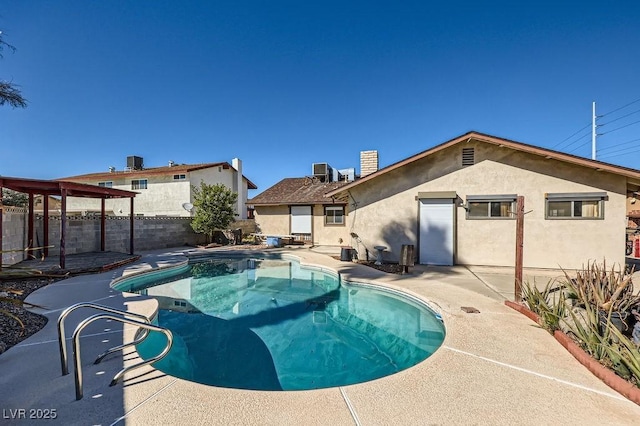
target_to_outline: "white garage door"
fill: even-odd
[[[420,199],[420,241],[419,245],[420,251],[420,264],[441,265],[453,265],[454,245],[454,206],[453,199]]]
[[[311,206],[291,206],[291,234],[311,234],[312,228],[312,221]]]

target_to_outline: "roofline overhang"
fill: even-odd
[[[72,176],[55,179],[55,181],[92,181],[98,179],[106,179],[116,177],[120,178],[133,177],[137,177],[143,174],[161,176],[170,176],[177,173],[183,172],[191,172],[221,166],[225,169],[231,169],[236,170],[227,162],[220,162],[218,163],[211,163],[200,165],[195,165],[184,168],[179,165],[171,167],[167,166],[156,168],[127,171],[120,171],[88,174]],[[257,185],[243,175],[243,179],[247,181],[248,189],[258,189]]]
[[[0,177],[0,187],[10,189],[15,191],[29,194],[52,195],[62,195],[63,191],[69,196],[73,197],[96,198],[134,198],[138,192],[102,187],[74,182],[55,180],[47,180],[5,177]]]
[[[346,205],[346,202],[332,201],[326,200],[328,201],[319,201],[297,202],[287,202],[265,203],[254,203],[249,200],[246,204],[250,206],[258,207],[262,207],[291,206],[295,206],[318,205],[333,205],[337,204]]]
[[[381,169],[375,172],[327,193],[326,196],[334,196],[366,182],[377,178],[383,175],[406,165],[422,159],[428,156],[460,143],[474,141],[489,143],[501,147],[508,148],[544,157],[547,159],[552,159],[569,163],[593,169],[599,172],[607,172],[624,176],[631,180],[640,180],[640,170],[633,169],[615,165],[597,160],[593,160],[544,148],[522,143],[481,133],[475,131],[471,131],[462,135]]]

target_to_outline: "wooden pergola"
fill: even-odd
[[[101,214],[100,231],[101,251],[105,251],[105,200],[109,198],[130,198],[130,248],[129,255],[134,253],[134,199],[136,192],[65,181],[42,180],[8,177],[0,176],[0,193],[6,188],[23,193],[28,194],[28,246],[32,247],[34,239],[34,195],[43,195],[43,234],[44,256],[48,257],[49,235],[49,196],[61,196],[60,265],[61,270],[65,268],[65,238],[67,222],[66,213],[67,197],[101,198]],[[2,247],[2,202],[0,196],[0,251]]]

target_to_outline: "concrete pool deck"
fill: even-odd
[[[425,424],[597,424],[636,425],[640,416],[640,407],[614,391],[590,373],[549,334],[523,315],[505,306],[504,300],[513,299],[513,271],[508,268],[476,267],[414,267],[408,275],[387,274],[362,265],[338,261],[329,256],[303,248],[268,250],[298,256],[303,264],[319,265],[338,271],[345,280],[370,282],[403,290],[425,300],[442,315],[447,331],[443,346],[424,362],[397,374],[361,384],[319,390],[274,392],[227,389],[198,384],[169,376],[150,367],[144,367],[127,374],[123,383],[109,388],[108,383],[118,370],[140,360],[132,349],[111,356],[97,366],[92,363],[98,353],[132,338],[134,329],[114,322],[99,321],[90,325],[82,335],[82,365],[84,376],[84,398],[76,402],[71,349],[69,363],[70,375],[61,376],[56,330],[57,317],[64,308],[77,302],[89,301],[148,315],[157,309],[156,301],[114,291],[108,286],[112,280],[131,273],[177,263],[186,259],[185,254],[199,250],[184,247],[143,253],[137,262],[100,274],[78,276],[51,284],[30,295],[28,301],[42,306],[49,321],[44,329],[0,355],[0,424],[156,425],[189,424],[259,425],[318,424],[334,425]],[[66,327],[68,339],[77,323],[95,311],[80,310],[69,316]],[[544,283],[560,271],[525,271],[525,277]],[[476,307],[481,313],[464,313],[462,306]],[[36,417],[52,416],[55,409],[55,419],[40,420]]]

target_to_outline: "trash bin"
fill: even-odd
[[[353,257],[353,249],[349,247],[342,247],[341,249],[341,253],[340,260],[343,261],[352,261]]]

